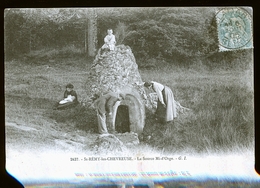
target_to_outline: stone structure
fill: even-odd
[[[137,133],[129,132],[131,133],[126,132],[124,133],[120,133],[116,134],[116,137],[123,142],[123,144],[127,146],[131,146],[138,145],[140,142],[138,136],[138,134]]]
[[[108,51],[102,52],[99,50],[92,65],[90,69],[88,78],[87,83],[88,96],[92,96],[97,95],[101,96],[109,92],[116,92],[123,93],[126,97],[115,110],[116,111],[114,119],[115,126],[117,132],[129,132],[131,131],[139,134],[142,133],[145,122],[145,107],[152,108],[152,104],[147,98],[143,85],[141,85],[142,81],[141,77],[138,70],[138,66],[136,63],[135,58],[129,46],[121,45],[117,45],[114,51]]]
[[[92,143],[91,150],[96,154],[117,154],[127,152],[128,150],[121,140],[119,140],[116,136],[112,134],[107,134],[109,135],[101,135],[97,138],[93,144]]]
[[[134,146],[139,144],[140,143],[137,133],[132,133],[134,132],[126,133],[128,132],[124,133],[119,133],[114,135],[112,134],[102,135],[98,136],[91,146],[91,150],[96,154],[109,154],[109,155],[113,154],[117,154],[124,153],[128,151],[128,147]]]

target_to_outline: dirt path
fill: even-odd
[[[66,131],[56,125],[46,125],[45,127],[37,125],[29,125],[19,124],[12,122],[6,122],[6,169],[13,175],[24,182],[43,180],[49,181],[50,176],[53,180],[57,180],[61,177],[70,179],[74,177],[77,172],[86,170],[86,164],[72,163],[71,158],[82,158],[96,156],[90,151],[91,144],[95,141],[99,134],[88,133],[85,131],[69,128]],[[101,164],[92,163],[92,167],[88,166],[88,170],[95,168],[94,166]],[[133,154],[131,150],[128,155]],[[103,167],[101,166],[97,168]]]
[[[66,151],[72,151],[74,152],[81,151],[89,147],[92,142],[97,138],[98,134],[90,134],[83,131],[78,130],[69,132],[63,132],[52,127],[45,127],[36,126],[32,127],[28,125],[23,125],[12,122],[6,122],[6,140],[7,152],[9,148],[17,148],[22,151],[25,149],[41,148],[43,149],[47,148],[62,149],[66,149]]]
[[[53,177],[53,179],[60,178],[60,174],[65,170],[67,174],[63,176],[73,177],[74,176],[73,172],[76,172],[77,165],[70,166],[70,158],[77,156],[86,156],[91,155],[89,152],[90,144],[97,138],[98,134],[90,134],[80,130],[75,131],[65,132],[55,129],[55,126],[51,127],[46,127],[17,124],[13,122],[6,122],[6,165],[7,171],[10,170],[10,173],[19,179],[21,179],[25,182],[30,176],[30,181],[34,180],[43,180],[47,177]],[[68,165],[68,168],[64,166],[64,164]]]

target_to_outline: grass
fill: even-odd
[[[194,66],[190,68],[173,67],[168,65],[159,69],[143,69],[139,70],[142,77],[143,81],[152,80],[165,84],[172,88],[175,98],[181,105],[192,109],[184,114],[180,114],[175,122],[167,125],[156,124],[153,114],[147,112],[146,124],[144,133],[152,136],[150,140],[146,142],[152,148],[164,152],[183,152],[194,153],[238,151],[249,148],[252,149],[254,145],[254,136],[253,87],[250,81],[252,75],[251,70],[227,69],[218,69],[208,70],[204,68]],[[41,126],[47,129],[54,129],[66,132],[72,132],[78,130],[89,133],[97,133],[97,123],[95,110],[80,105],[73,109],[70,109],[58,111],[52,110],[53,105],[62,98],[65,89],[65,85],[69,82],[73,84],[78,94],[79,100],[85,99],[87,76],[87,68],[91,63],[93,59],[85,59],[85,57],[77,55],[65,58],[59,57],[53,57],[56,52],[51,51],[49,55],[45,51],[43,57],[24,60],[16,60],[5,62],[5,103],[6,121],[35,126]],[[34,57],[37,57],[38,51]]]
[[[82,50],[77,48],[73,45],[69,45],[61,48],[57,50],[58,49],[46,49],[36,50],[32,51],[25,56],[31,59],[54,59],[58,57],[66,58],[69,57],[81,56],[85,53]]]
[[[169,151],[177,151],[184,150],[198,152],[218,152],[238,150],[238,148],[252,148],[254,139],[253,94],[252,86],[247,82],[251,72],[238,70],[213,72],[204,71],[188,70],[177,71],[173,69],[169,69],[164,71],[141,71],[143,80],[154,80],[167,85],[172,89],[175,96],[175,100],[179,101],[182,105],[191,109],[185,116],[181,114],[173,124],[165,125],[158,125],[156,130],[158,133],[151,141],[154,145]]]

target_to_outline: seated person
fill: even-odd
[[[113,51],[115,47],[116,42],[115,37],[115,35],[113,35],[113,31],[112,29],[108,29],[107,32],[108,34],[104,39],[105,44],[101,47],[102,50],[107,49],[111,51]]]
[[[66,87],[66,89],[64,93],[64,99],[60,101],[55,105],[54,109],[63,109],[69,107],[73,107],[77,105],[78,104],[77,93],[73,90],[74,86],[71,84],[67,84]]]

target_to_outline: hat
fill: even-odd
[[[144,85],[145,87],[149,87],[153,84],[150,82],[145,82]]]
[[[69,83],[69,84],[66,85],[66,89],[67,88],[73,89],[75,87],[73,85]]]

